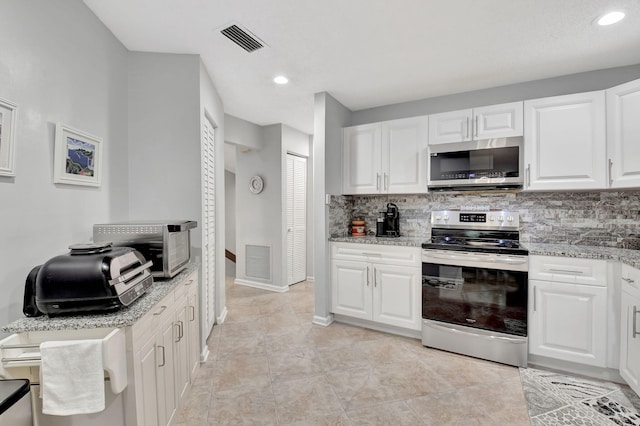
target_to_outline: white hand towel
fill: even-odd
[[[41,356],[41,389],[44,414],[65,416],[67,415],[96,413],[104,410],[105,406],[104,376],[102,350],[102,340],[91,339],[87,340],[42,342],[40,346]]]

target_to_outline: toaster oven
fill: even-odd
[[[93,228],[93,238],[95,243],[112,242],[114,246],[123,246],[133,248],[141,253],[148,260],[152,261],[151,271],[154,277],[160,279],[173,277],[185,268],[191,258],[190,230],[197,226],[197,221],[137,221],[106,224],[96,224]]]

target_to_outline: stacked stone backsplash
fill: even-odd
[[[400,214],[400,229],[402,236],[428,238],[430,234],[430,211],[466,208],[476,209],[486,207],[520,212],[522,241],[537,243],[556,243],[640,249],[640,191],[625,191],[615,192],[603,191],[599,192],[550,192],[532,193],[522,192],[436,193],[409,195],[369,196],[332,196],[330,208],[330,231],[332,236],[348,236],[350,220],[356,216],[361,216],[366,220],[367,235],[375,235],[376,219],[381,211],[386,211],[386,204],[390,202],[398,206]]]

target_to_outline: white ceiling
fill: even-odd
[[[313,94],[325,90],[350,109],[355,110],[592,70],[640,63],[640,0],[256,0],[83,0],[129,50],[200,54],[223,101],[226,113],[261,125],[283,123],[308,133],[313,133]],[[247,53],[220,34],[219,30],[231,23],[238,23],[269,45],[253,53]],[[596,17],[611,9],[624,10],[628,17],[620,23],[607,28],[591,24]],[[277,87],[271,80],[281,72],[289,77],[290,84]]]

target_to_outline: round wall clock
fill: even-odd
[[[261,177],[256,175],[256,176],[251,177],[250,181],[249,186],[250,191],[255,194],[259,194],[263,190],[264,186],[264,183],[262,178]]]

